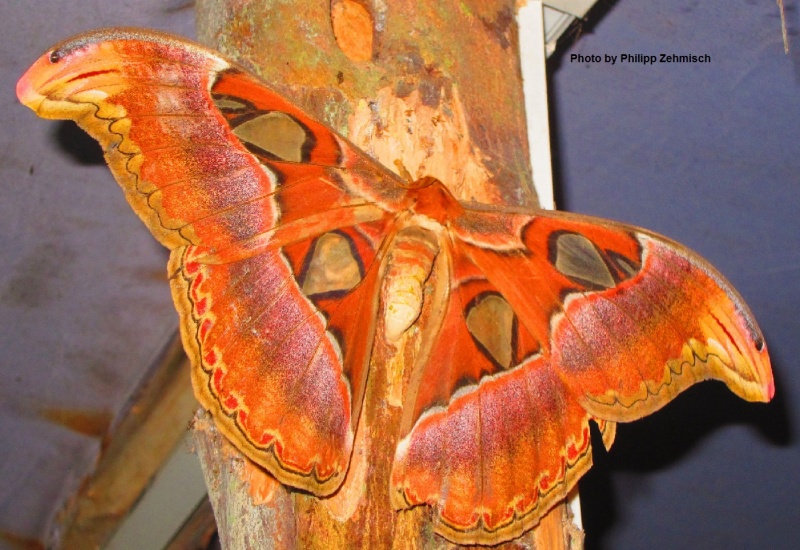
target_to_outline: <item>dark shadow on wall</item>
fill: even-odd
[[[53,133],[52,138],[57,148],[67,154],[75,163],[83,165],[106,165],[103,155],[103,152],[98,142],[91,137],[72,121],[59,121]]]
[[[750,426],[765,439],[775,446],[786,447],[793,445],[795,439],[789,418],[788,402],[792,397],[779,389],[789,387],[782,383],[779,374],[782,370],[781,364],[773,359],[773,368],[776,375],[776,386],[779,390],[770,404],[749,403],[734,395],[724,384],[715,381],[696,385],[679,396],[657,413],[632,423],[619,425],[615,442],[610,452],[605,451],[597,429],[593,432],[594,466],[580,481],[580,495],[586,539],[585,550],[605,550],[604,538],[615,524],[624,524],[625,518],[619,516],[617,502],[625,496],[615,494],[613,478],[616,473],[634,473],[643,474],[660,471],[686,458],[713,433],[728,426],[739,425]]]

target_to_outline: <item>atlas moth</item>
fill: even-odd
[[[589,420],[597,422],[607,448],[613,443],[616,423],[634,420],[657,410],[697,380],[719,379],[744,400],[768,401],[775,391],[766,345],[750,311],[729,283],[708,263],[684,247],[652,232],[612,221],[565,213],[458,202],[441,182],[428,176],[411,183],[397,176],[240,67],[215,52],[182,39],[146,30],[112,29],[86,33],[56,45],[36,61],[16,86],[19,99],[43,118],[72,119],[100,142],[110,167],[135,212],[170,253],[170,282],[197,397],[233,445],[285,484],[324,497],[338,490],[350,461],[375,338],[396,341],[413,326],[422,344],[413,364],[415,385],[405,396],[401,437],[392,460],[391,495],[396,509],[430,504],[436,532],[455,542],[492,544],[513,538],[531,527],[574,486],[591,464]],[[425,302],[433,313],[422,327],[417,318]]]

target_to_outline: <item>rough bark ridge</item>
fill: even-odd
[[[513,0],[392,0],[301,0],[197,0],[198,33],[201,40],[248,67],[309,112],[334,127],[387,166],[404,168],[414,177],[433,175],[443,181],[458,198],[491,203],[536,206],[528,155]],[[389,505],[389,476],[402,413],[397,396],[404,392],[415,344],[412,338],[396,354],[378,335],[350,470],[341,490],[331,499],[319,499],[272,484],[227,451],[208,419],[199,418],[195,429],[224,548],[457,548],[432,532],[429,509],[420,507],[397,513]],[[502,548],[566,548],[566,510],[557,506],[536,530]],[[246,469],[264,506],[252,506],[248,490],[231,469]]]

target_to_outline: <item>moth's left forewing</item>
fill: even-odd
[[[616,421],[630,421],[654,411],[695,381],[711,378],[721,379],[739,395],[752,400],[768,400],[772,393],[772,379],[763,339],[745,306],[722,277],[701,258],[662,237],[618,223],[567,214],[489,209],[470,209],[450,225],[452,268],[450,292],[420,391],[414,404],[414,425],[398,447],[393,475],[397,507],[426,503],[435,506],[438,532],[459,543],[495,543],[512,538],[533,525],[556,502],[563,498],[591,464],[589,420],[597,422],[607,447],[613,442]]]

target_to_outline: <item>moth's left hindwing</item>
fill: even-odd
[[[169,271],[184,344],[192,360],[195,393],[230,441],[283,482],[324,496],[336,491],[347,471],[366,384],[381,291],[404,295],[386,300],[387,338],[394,340],[414,321],[424,299],[431,322],[421,328],[419,353],[404,407],[402,437],[395,454],[391,481],[395,506],[433,505],[437,532],[459,543],[498,543],[521,534],[567,493],[591,463],[588,421],[597,421],[607,447],[613,442],[615,422],[634,420],[657,409],[695,381],[716,377],[745,399],[767,401],[775,390],[763,338],[746,307],[725,280],[698,256],[661,237],[620,224],[573,215],[460,205],[437,180],[426,178],[409,185],[247,73],[210,50],[156,32],[112,28],[85,34],[57,45],[34,64],[18,83],[17,96],[43,118],[73,119],[101,143],[110,167],[134,210],[171,253]],[[434,290],[421,288],[432,269]]]

